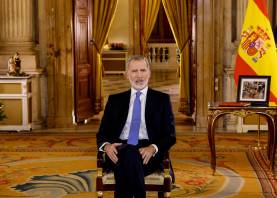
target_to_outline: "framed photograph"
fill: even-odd
[[[239,76],[237,99],[238,102],[250,102],[252,106],[268,106],[269,97],[270,89],[270,84],[271,76],[251,76],[241,75],[243,76]]]

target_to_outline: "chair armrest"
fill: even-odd
[[[104,159],[104,152],[98,151],[97,156],[97,168],[102,168],[103,167]]]
[[[163,162],[165,177],[171,177],[172,183],[175,183],[175,176],[174,172],[170,158],[169,153],[169,151],[167,151],[164,156]]]
[[[103,175],[103,170],[104,156],[104,152],[99,151],[97,154],[97,176],[102,177]]]
[[[170,162],[169,153],[167,150],[165,154],[164,153],[163,163],[164,169],[169,169],[170,167]]]

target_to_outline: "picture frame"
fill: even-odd
[[[268,106],[269,99],[270,87],[271,76],[260,76],[244,75],[240,75],[239,78],[237,94],[237,102],[247,102],[251,103],[251,106]]]

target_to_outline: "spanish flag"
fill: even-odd
[[[241,40],[240,44],[238,48],[238,54],[236,60],[236,65],[235,70],[234,77],[236,84],[238,83],[239,75],[264,75],[271,76],[270,95],[269,101],[271,105],[277,105],[277,56],[273,33],[271,27],[270,22],[268,16],[267,9],[266,0],[248,0],[248,5],[242,29]]]

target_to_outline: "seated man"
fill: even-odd
[[[136,55],[127,60],[126,71],[126,76],[130,83],[131,89],[127,91],[109,96],[97,136],[97,143],[99,151],[103,151],[107,154],[105,165],[106,169],[113,170],[116,183],[116,190],[115,192],[116,198],[146,198],[146,193],[144,187],[144,177],[158,170],[162,170],[162,161],[165,152],[169,150],[171,146],[175,144],[176,140],[174,120],[169,95],[152,89],[148,87],[148,82],[151,74],[148,60],[142,56]]]

